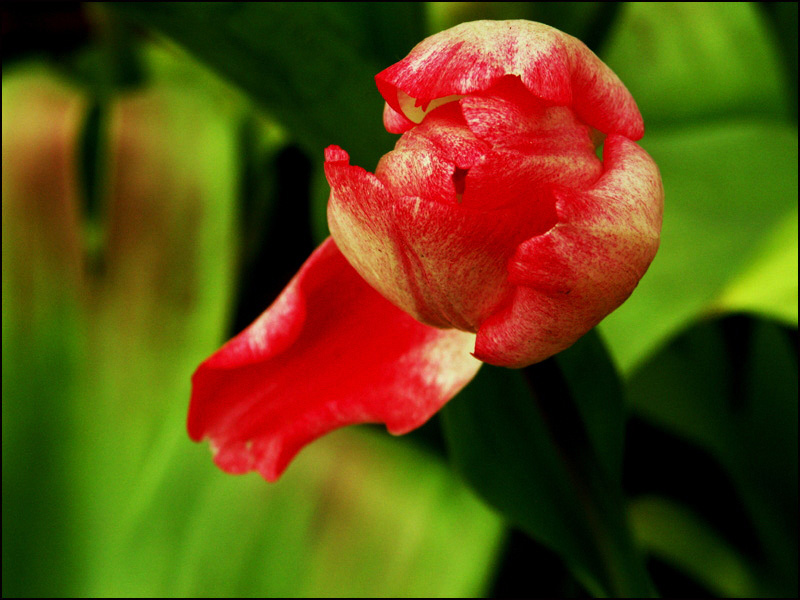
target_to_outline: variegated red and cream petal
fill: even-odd
[[[638,140],[644,131],[642,119],[634,100],[617,76],[580,41],[549,26],[524,20],[510,21],[479,21],[461,24],[423,40],[403,59],[375,76],[378,89],[391,108],[418,124],[429,110],[439,102],[488,90],[504,77],[510,75],[518,76],[534,96],[552,104],[572,107],[585,123],[607,134],[619,134]]]
[[[468,169],[478,162],[491,150],[492,143],[478,138],[468,125],[459,102],[453,102],[436,109],[424,122],[417,126],[410,132],[402,136],[396,145],[395,150],[422,150],[432,152],[462,169]],[[405,195],[411,195],[408,191]]]
[[[632,141],[620,136],[609,136],[605,145],[605,173],[591,189],[581,192],[565,188],[554,188],[559,223],[546,233],[522,243],[509,264],[509,282],[518,286],[506,306],[483,323],[478,332],[475,355],[483,361],[500,366],[519,367],[540,361],[568,347],[617,307],[630,295],[655,255],[659,244],[664,193],[657,167],[648,154]]]
[[[496,310],[514,289],[508,282],[507,265],[520,241],[547,230],[552,223],[542,221],[542,207],[531,201],[492,211],[476,210],[465,206],[426,202],[418,198],[403,197],[394,200],[393,212],[397,244],[403,256],[407,280],[411,282],[417,301],[413,313],[418,319],[436,326],[453,327],[468,331],[477,331],[480,324]]]
[[[427,146],[431,143],[423,138],[418,145],[410,144],[385,156],[381,164],[388,172],[386,186],[376,176],[342,161],[326,162],[325,169],[332,190],[328,208],[330,231],[343,254],[365,280],[394,304],[424,323],[438,327],[452,327],[473,332],[511,294],[507,266],[518,245],[525,240],[545,232],[557,222],[553,196],[539,198],[527,181],[517,181],[514,192],[520,197],[518,202],[491,210],[472,207],[456,202],[452,168]],[[391,191],[409,189],[440,195],[438,200],[410,195],[393,196]],[[328,150],[329,157],[341,151],[337,148]],[[509,181],[514,182],[512,169]]]
[[[580,189],[592,185],[602,175],[602,164],[596,155],[590,128],[579,120],[570,108],[548,105],[533,96],[516,77],[505,77],[489,91],[462,99],[459,103],[465,122],[476,137],[491,145],[497,155],[506,155],[505,164],[494,167],[492,159],[486,161],[479,166],[487,172],[487,185],[490,172],[496,180],[512,177],[521,181],[527,181],[529,186],[554,183]],[[486,206],[491,206],[497,202],[491,202]]]
[[[329,228],[341,252],[364,279],[395,305],[413,314],[417,301],[403,266],[403,255],[397,245],[392,213],[393,198],[387,188],[376,176],[360,167],[349,164],[349,158],[346,152],[337,146],[326,148],[325,174],[331,189],[327,212]]]

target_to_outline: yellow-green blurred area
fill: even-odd
[[[184,429],[192,374],[198,364],[270,303],[326,232],[327,188],[321,167],[324,147],[337,143],[367,170],[395,143],[382,127],[382,102],[372,78],[429,34],[468,20],[522,18],[541,21],[581,38],[619,75],[638,102],[648,130],[641,143],[660,167],[666,193],[662,249],[631,299],[598,327],[620,384],[618,421],[601,405],[581,410],[589,436],[618,432],[603,457],[622,507],[620,530],[629,531],[644,553],[656,589],[666,596],[797,596],[797,333],[798,311],[797,112],[797,3],[323,3],[3,4],[2,194],[3,596],[55,596],[549,596],[610,592],[582,570],[595,556],[560,540],[572,535],[569,518],[549,511],[548,470],[520,495],[513,476],[540,460],[502,450],[503,442],[525,443],[528,430],[510,430],[513,419],[485,419],[498,452],[460,452],[454,438],[469,447],[465,414],[445,411],[445,435],[437,418],[420,433],[393,439],[377,428],[348,428],[306,447],[278,483],[221,473],[213,464],[207,444],[192,444]],[[487,368],[470,393],[452,399],[453,411],[476,400],[502,414],[516,388]],[[592,368],[562,367],[579,395],[608,388]],[[474,482],[482,467],[500,475]],[[511,508],[496,498],[525,498]]]

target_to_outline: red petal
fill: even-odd
[[[484,95],[466,97],[459,101],[447,104],[430,113],[422,123],[403,135],[395,149],[382,157],[375,174],[395,198],[407,196],[452,204],[459,202],[465,206],[481,210],[490,210],[525,201],[535,202],[543,186],[555,183],[582,188],[592,185],[602,174],[602,164],[596,155],[589,128],[577,120],[570,109],[546,105],[530,94],[517,77],[507,77]],[[546,220],[551,212],[544,209],[542,217]],[[456,175],[456,166],[462,171]],[[456,187],[454,177],[460,181]]]
[[[324,154],[326,162],[342,162],[349,165],[349,154],[340,147],[335,145],[331,145],[325,149]]]
[[[519,243],[550,228],[557,220],[552,197],[541,199],[530,193],[521,202],[490,211],[478,210],[452,202],[439,201],[406,195],[394,197],[380,180],[363,169],[338,162],[327,162],[325,168],[332,192],[328,208],[328,218],[332,235],[343,253],[363,278],[393,303],[423,322],[434,326],[476,331],[478,326],[512,290],[507,283],[507,264]],[[451,196],[455,196],[454,167],[443,164],[438,171],[428,167],[441,162],[436,156],[422,151],[398,150],[387,155],[382,162],[393,156],[408,163],[413,172],[431,171],[424,179],[410,178],[407,185],[424,190],[427,181],[432,187],[447,186]],[[396,174],[402,184],[405,171],[401,169]],[[423,139],[417,147],[421,148],[430,142]]]
[[[397,142],[395,150],[424,150],[429,151],[463,169],[468,169],[480,160],[491,148],[491,144],[477,138],[473,131],[468,127],[459,102],[452,102],[438,108],[421,124],[415,127],[413,131],[405,135]]]
[[[397,244],[402,253],[407,280],[411,282],[417,296],[418,318],[436,325],[454,327],[468,331],[477,331],[479,326],[505,299],[514,289],[508,284],[507,265],[520,241],[545,230],[553,224],[545,219],[548,211],[532,197],[520,204],[491,211],[477,210],[461,205],[447,205],[410,197],[395,199],[393,211]]]
[[[570,41],[565,44],[570,60],[573,102],[573,108],[578,116],[590,126],[606,134],[618,134],[633,140],[640,140],[644,134],[644,123],[634,98],[614,72],[587,47],[577,39],[562,33],[563,37]]]
[[[430,37],[418,44],[407,57],[378,74],[376,80],[379,91],[391,108],[418,123],[424,115],[412,115],[408,107],[415,104],[424,104],[444,97],[472,94],[488,90],[506,75],[516,75],[536,97],[556,105],[572,105],[579,117],[589,125],[606,133],[618,133],[637,140],[643,135],[643,123],[633,98],[614,73],[579,40],[543,24],[520,20],[516,21],[481,21],[464,23]],[[416,101],[409,104],[406,96]]]
[[[499,178],[510,178],[520,182],[520,191],[533,186],[556,183],[574,188],[585,188],[593,184],[602,173],[602,165],[596,155],[589,128],[578,120],[569,108],[550,106],[530,94],[517,77],[505,77],[489,91],[462,99],[459,103],[466,123],[476,136],[491,143],[498,154],[499,165],[491,157],[472,172],[473,186],[468,179],[466,202],[470,201],[469,190],[482,179],[488,190],[484,197],[506,196],[505,202],[512,201],[516,193],[504,193],[502,189],[514,186],[504,185],[498,190],[497,183]],[[476,200],[474,205],[481,205],[485,200]],[[489,198],[488,205],[497,204]],[[480,173],[481,169],[487,172],[483,177]]]
[[[194,376],[188,427],[192,439],[210,438],[217,465],[228,472],[241,473],[256,469],[268,480],[276,481],[294,455],[305,445],[333,429],[356,423],[383,422],[392,433],[403,434],[421,425],[473,378],[481,363],[469,355],[476,336],[454,330],[441,330],[422,325],[389,303],[362,280],[344,258],[330,238],[308,260],[274,304],[249,327],[201,365]]]
[[[343,161],[328,162],[324,166],[331,191],[327,212],[330,231],[338,247],[364,279],[394,304],[412,313],[416,302],[415,296],[408,283],[403,266],[402,256],[395,242],[396,236],[391,216],[393,199],[386,187],[376,176],[357,166],[352,166]],[[333,151],[330,147],[326,152],[326,157]],[[336,147],[337,152],[345,152]]]
[[[631,141],[619,136],[609,136],[605,145],[605,173],[591,190],[582,193],[562,187],[554,190],[559,223],[548,232],[521,244],[509,265],[510,283],[519,285],[507,306],[484,322],[478,332],[475,356],[489,363],[502,366],[521,367],[542,360],[568,347],[617,307],[630,295],[652,260],[658,247],[663,205],[663,189],[657,167],[647,153]]]
[[[574,188],[585,188],[593,184],[602,174],[602,164],[596,156],[589,128],[578,120],[570,109],[547,105],[530,94],[517,77],[510,76],[504,78],[490,90],[482,94],[466,97],[459,102],[466,123],[476,136],[491,143],[494,149],[466,175],[463,202],[465,206],[492,208],[542,196],[542,187],[558,184]],[[422,128],[436,116],[431,115],[418,129]]]
[[[389,133],[400,134],[404,133],[414,127],[415,123],[407,118],[405,115],[400,112],[395,111],[387,102],[384,106],[383,117],[384,126]]]
[[[376,168],[376,175],[393,197],[410,196],[420,197],[432,202],[457,203],[456,191],[453,181],[455,165],[439,152],[426,140],[417,136],[413,132],[405,135],[415,136],[413,145],[397,143],[399,148],[384,155]]]

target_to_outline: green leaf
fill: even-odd
[[[306,3],[300,11],[295,5],[284,3],[162,3],[141,7],[133,3],[116,3],[111,6],[118,12],[170,37],[225,78],[236,84],[291,132],[311,156],[321,156],[325,146],[338,144],[351,153],[353,163],[371,169],[383,153],[392,146],[392,137],[381,127],[383,103],[374,85],[374,76],[385,66],[368,52],[378,43],[375,36],[354,36],[357,24],[348,20],[348,11],[333,3]],[[390,52],[396,47],[384,39]]]
[[[139,497],[142,472],[158,462],[158,433],[165,421],[181,436],[191,370],[220,342],[233,282],[235,195],[237,189],[236,118],[194,90],[162,86],[114,97],[103,110],[108,126],[92,130],[106,135],[108,177],[103,177],[100,261],[88,268],[81,210],[79,143],[89,104],[85,93],[42,68],[39,73],[20,72],[4,76],[4,137],[3,210],[3,267],[4,425],[4,489],[15,490],[14,497],[4,495],[4,513],[13,523],[4,542],[4,563],[15,569],[6,582],[21,595],[87,596],[127,575],[118,527]],[[130,578],[142,577],[150,585],[155,577],[138,572]]]
[[[798,212],[796,206],[794,211],[790,211],[773,229],[737,276],[731,280],[715,302],[713,308],[724,312],[750,312],[766,316],[796,327],[798,323]]]
[[[596,52],[604,40],[619,10],[618,3],[590,2],[450,2],[427,2],[429,28],[431,33],[444,30],[463,22],[486,19],[496,20],[523,19],[544,23],[580,39]]]
[[[83,494],[73,508],[81,525],[77,538],[84,544],[84,595],[160,595],[170,547],[179,545],[181,537],[165,535],[164,526],[176,528],[175,515],[165,515],[147,525],[161,535],[161,545],[154,545],[141,555],[128,552],[136,535],[126,525],[147,500],[149,472],[164,468],[164,456],[176,439],[185,442],[183,420],[192,371],[222,340],[235,281],[237,197],[241,167],[238,144],[242,113],[178,81],[171,83],[160,82],[132,93],[111,97],[105,109],[107,139],[104,232],[100,268],[86,274],[92,291],[83,298],[89,313],[87,350],[80,370],[82,392],[70,401],[79,420],[69,473]]]
[[[759,597],[763,595],[755,586],[751,569],[742,555],[733,548],[708,524],[686,507],[668,499],[655,496],[639,497],[632,502],[630,509],[632,524],[637,538],[648,552],[690,576],[720,597]]]
[[[460,472],[486,500],[512,522],[561,555],[575,575],[590,592],[601,595],[646,595],[653,592],[628,531],[618,479],[622,422],[622,413],[615,372],[599,341],[590,335],[559,356],[519,372],[485,365],[475,380],[443,409],[443,421],[450,454]]]
[[[554,357],[585,427],[593,450],[606,473],[614,483],[619,483],[621,475],[626,416],[623,387],[603,340],[596,330],[592,330],[584,336],[567,351],[560,353]]]
[[[785,119],[788,114],[777,51],[762,16],[751,3],[626,3],[610,37],[602,58],[617,74],[636,99],[649,132],[661,127],[745,117]]]
[[[661,246],[652,265],[629,300],[602,323],[601,329],[621,370],[629,373],[681,329],[718,307],[714,305],[726,288],[750,267],[750,253],[797,208],[797,132],[792,126],[773,122],[732,121],[700,127],[677,128],[649,135],[643,144],[661,169],[666,194]],[[770,276],[791,281],[796,275],[790,264],[782,263],[784,271]]]
[[[773,32],[775,32],[782,60],[784,75],[784,86],[788,92],[790,113],[797,124],[798,96],[798,4],[794,2],[777,2],[775,3],[758,3],[757,5],[763,12],[771,23]]]
[[[367,3],[347,2],[332,2],[331,4],[349,26],[350,43],[356,43],[360,53],[377,61],[381,69],[385,68],[405,57],[413,47],[426,36],[425,21],[425,4],[418,2],[371,2]]]
[[[504,533],[501,520],[470,493],[440,461],[409,444],[366,429],[351,429],[326,436],[304,450],[277,484],[268,484],[255,474],[235,478],[214,468],[207,447],[187,444],[175,425],[179,416],[175,415],[168,435],[174,442],[163,446],[157,460],[160,466],[144,474],[145,492],[139,509],[117,526],[126,532],[119,544],[121,565],[105,575],[100,594],[260,597],[467,597],[484,595]],[[114,587],[109,587],[109,575],[121,576]]]
[[[768,322],[741,319],[737,321],[713,322],[695,326],[654,357],[631,378],[629,392],[635,410],[644,418],[701,446],[716,458],[729,475],[749,512],[760,539],[759,587],[778,595],[795,594],[797,581],[797,472],[798,468],[797,403],[798,380],[797,357],[793,343],[782,329]]]
[[[761,13],[748,3],[628,3],[618,21],[603,56],[635,96],[649,130],[642,143],[660,167],[666,192],[662,247],[650,269],[629,301],[600,326],[623,373],[630,373],[679,330],[708,313],[724,308],[786,312],[787,299],[776,302],[750,299],[749,307],[739,294],[737,304],[718,300],[742,279],[772,281],[797,279],[789,261],[751,259],[752,250],[768,243],[764,237],[797,206],[797,129],[788,119],[787,103],[776,47]],[[775,253],[786,257],[792,246],[784,246]]]
[[[77,566],[79,561],[72,537],[77,525],[71,508],[77,499],[74,482],[70,480],[68,444],[73,441],[74,415],[72,398],[81,391],[76,372],[84,348],[81,267],[81,231],[77,216],[80,201],[75,183],[77,171],[77,140],[89,101],[66,82],[41,67],[21,66],[3,74],[2,91],[2,240],[2,372],[3,596],[42,597],[79,595]]]

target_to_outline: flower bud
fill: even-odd
[[[348,164],[347,153],[333,146],[326,153],[326,172],[332,191],[327,215],[334,241],[356,271],[388,300],[424,324],[477,333],[475,356],[491,364],[518,367],[537,362],[571,345],[629,296],[655,255],[659,241],[663,196],[659,172],[651,158],[632,141],[643,136],[642,119],[631,96],[615,75],[578,40],[545,25],[523,21],[465,23],[422,41],[405,59],[375,77],[386,101],[385,124],[390,131],[405,131],[393,151],[383,156],[374,175]],[[604,161],[598,159],[594,142],[606,141]]]
[[[635,143],[643,134],[643,123],[635,102],[618,78],[581,42],[546,25],[524,21],[465,23],[424,40],[404,59],[375,76],[385,102],[384,124],[390,132],[403,134],[393,150],[382,158],[374,174],[349,163],[348,153],[334,145],[325,150],[325,173],[332,189],[327,214],[332,236],[310,258],[274,304],[254,323],[200,366],[195,375],[188,430],[194,439],[211,438],[217,464],[231,473],[257,470],[273,481],[304,444],[331,430],[352,423],[383,422],[392,433],[404,433],[422,424],[474,377],[482,361],[517,368],[540,361],[570,346],[629,296],[648,267],[658,248],[663,199],[660,175],[652,159]],[[602,161],[596,150],[603,143]]]

